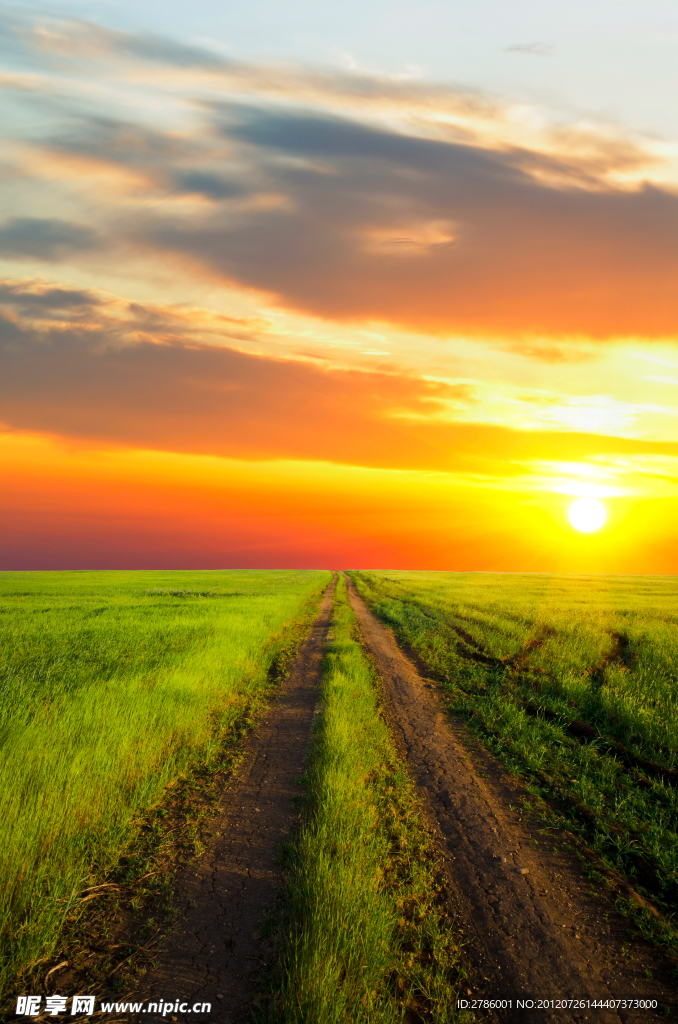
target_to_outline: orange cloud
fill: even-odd
[[[496,336],[548,358],[549,344],[573,338],[668,337],[678,328],[678,301],[671,283],[678,267],[678,244],[673,224],[678,218],[678,196],[657,186],[615,187],[591,180],[586,188],[554,157],[518,149],[496,150],[386,131],[335,117],[246,109],[219,104],[197,142],[114,121],[83,123],[78,132],[61,140],[50,161],[74,160],[111,169],[107,203],[113,212],[120,180],[134,181],[133,203],[98,228],[99,249],[112,255],[123,245],[128,253],[184,258],[187,266],[265,293],[287,308],[343,322],[378,320],[432,333]],[[25,217],[0,224],[0,253],[18,258],[35,253],[43,233],[46,253],[55,230],[65,237],[70,226]],[[65,252],[71,261],[92,248],[92,228],[73,223]],[[171,204],[180,195],[204,198],[204,203],[179,214]]]
[[[503,476],[524,472],[524,463],[533,460],[575,460],[602,454],[674,454],[678,444],[603,436],[595,433],[546,431],[530,432],[493,424],[453,422],[454,405],[474,400],[470,388],[403,374],[340,369],[306,361],[261,356],[199,341],[203,320],[198,316],[194,334],[189,315],[137,304],[114,307],[88,292],[5,283],[0,289],[0,373],[0,399],[4,423],[13,428],[130,447],[251,459],[309,459],[361,466],[465,472]],[[223,323],[224,332],[247,327],[237,321]]]
[[[270,189],[290,197],[289,207],[222,216],[212,213],[209,222],[176,223],[158,218],[139,229],[139,240],[186,255],[240,283],[266,291],[287,307],[342,321],[379,320],[433,333],[533,338],[669,336],[678,328],[678,299],[671,284],[678,268],[678,244],[673,226],[678,218],[678,196],[656,187],[621,188],[547,184],[534,178],[535,167],[547,172],[555,166],[551,158],[517,150],[498,151],[398,134],[331,117],[223,109],[223,135],[243,144]],[[388,240],[407,239],[395,261]],[[309,162],[298,169],[274,158],[283,156]],[[434,231],[432,224],[455,227]]]

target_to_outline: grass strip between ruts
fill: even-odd
[[[466,976],[459,962],[459,937],[442,908],[441,887],[435,871],[433,842],[420,816],[413,784],[398,756],[379,708],[378,682],[374,671],[359,642],[357,623],[347,600],[346,585],[342,576],[336,590],[334,620],[323,674],[321,711],[312,738],[303,824],[297,839],[286,848],[287,883],[276,943],[280,955],[270,982],[275,995],[268,1001],[264,1019],[309,1024],[415,1021],[448,1022],[462,1018],[455,1008],[458,991]]]

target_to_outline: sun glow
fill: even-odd
[[[583,498],[576,501],[570,506],[568,515],[571,525],[580,532],[590,533],[596,531],[605,523],[607,516],[606,510],[601,502],[593,498]]]

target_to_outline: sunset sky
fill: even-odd
[[[57,1],[0,8],[0,452],[0,568],[118,568],[341,567],[678,574],[678,7],[658,0],[581,0],[567,5],[491,0],[356,0],[339,5],[287,0],[246,3]],[[598,498],[608,513],[604,527],[580,534],[568,522],[569,506],[580,497]]]

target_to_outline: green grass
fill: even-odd
[[[133,839],[135,818],[161,799],[166,791],[198,758],[204,761],[267,688],[269,676],[284,648],[283,627],[307,614],[331,576],[326,572],[148,572],[0,573],[0,992],[10,995],[19,972],[52,954],[66,920],[72,921],[81,892],[104,877]]]
[[[462,979],[455,936],[439,905],[440,895],[433,864],[433,846],[419,816],[413,786],[398,757],[380,712],[375,675],[358,642],[357,625],[347,600],[343,577],[337,587],[334,624],[322,684],[322,711],[314,731],[307,782],[305,825],[289,853],[285,916],[278,937],[280,961],[272,985],[276,992],[264,1018],[292,1024],[391,1024],[403,1020],[449,1021],[460,1019],[454,1008],[458,985]]]
[[[547,797],[569,827],[669,915],[678,911],[678,790],[660,770],[678,768],[678,579],[657,577],[604,577],[413,572],[352,573],[359,591],[372,608],[424,662],[430,675],[440,681],[454,712],[466,716],[471,726],[514,773],[524,777],[534,793]],[[590,735],[575,735],[578,721],[591,726]]]

